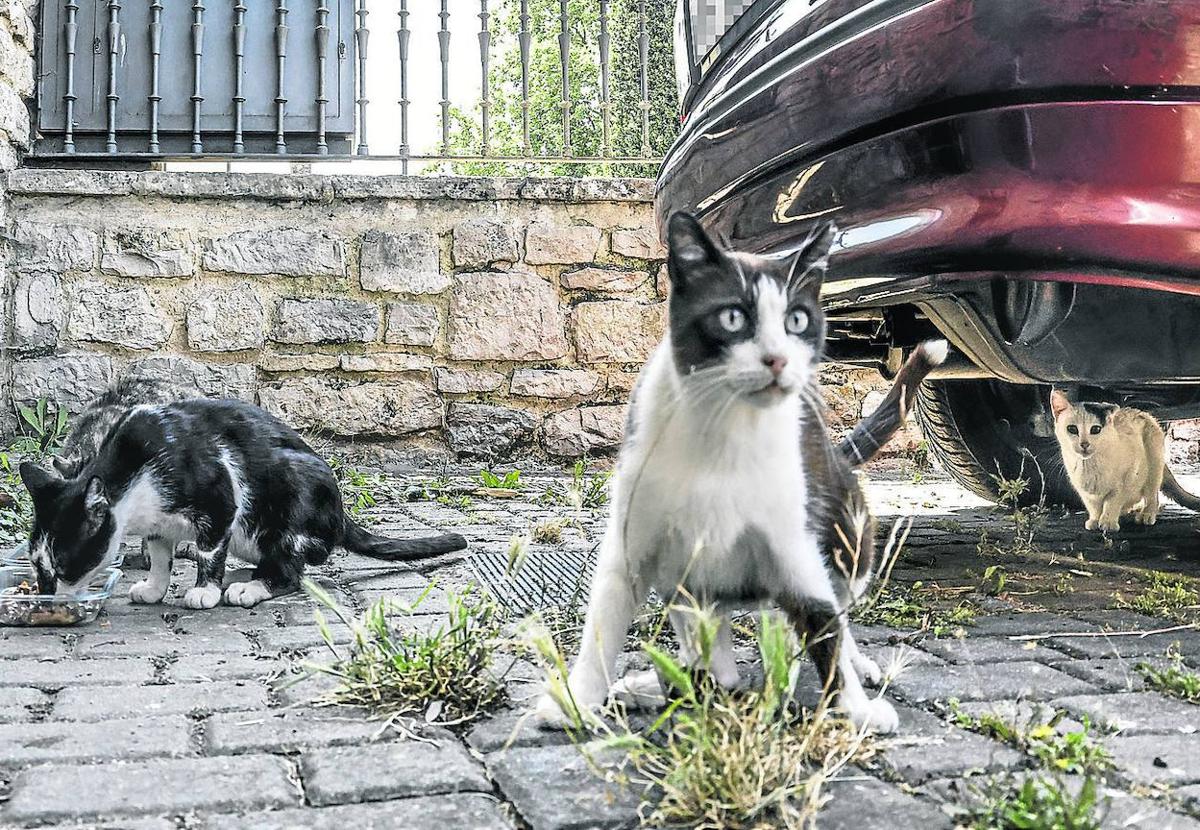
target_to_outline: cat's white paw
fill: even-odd
[[[849,703],[843,703],[841,707],[849,719],[856,727],[865,728],[880,734],[887,734],[897,731],[899,724],[899,717],[892,704],[882,697],[871,698],[863,696],[860,700]]]
[[[143,579],[131,586],[129,592],[129,598],[132,603],[139,604],[154,604],[161,603],[169,586],[156,584],[147,579]]]
[[[631,709],[655,709],[665,705],[666,701],[657,672],[650,670],[631,672],[614,683],[610,691],[611,697]]]
[[[1100,530],[1111,532],[1116,532],[1120,530],[1120,524],[1118,519],[1115,519],[1107,521],[1102,520],[1097,523]]]
[[[203,586],[198,586],[188,589],[182,599],[183,606],[193,610],[208,609],[215,607],[220,601],[222,594],[220,585],[210,584]]]
[[[272,591],[260,580],[252,580],[245,582],[237,582],[230,585],[225,589],[224,596],[225,602],[230,605],[250,608],[272,597]]]
[[[1099,521],[1096,519],[1089,519],[1085,522],[1085,530],[1095,530],[1099,529]]]
[[[543,694],[539,699],[533,711],[533,719],[540,725],[551,727],[565,728],[572,725],[572,720],[562,709],[551,695]]]
[[[1135,522],[1146,526],[1152,526],[1156,524],[1157,518],[1157,512],[1141,511],[1134,515]]]
[[[862,682],[866,685],[876,687],[880,685],[884,674],[876,661],[860,653],[855,655],[851,661],[854,669],[859,676]]]

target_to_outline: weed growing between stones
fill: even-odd
[[[975,830],[1100,830],[1102,819],[1102,806],[1096,781],[1090,777],[1086,778],[1075,793],[1061,777],[1032,775],[1022,779],[1012,778],[994,780],[986,787],[976,792],[978,803],[965,811],[961,824]]]
[[[1191,579],[1183,576],[1167,574],[1159,571],[1151,571],[1142,578],[1148,583],[1141,591],[1131,598],[1127,598],[1121,594],[1116,595],[1118,607],[1131,609],[1147,615],[1185,621],[1196,615],[1187,613],[1200,609],[1200,595]]]
[[[1044,529],[1049,512],[1044,504],[1044,494],[1035,505],[1022,506],[1021,501],[1029,489],[1031,481],[1019,475],[1011,480],[1000,474],[995,474],[990,477],[995,481],[998,494],[997,505],[1008,510],[1012,523],[1012,535],[1007,541],[992,539],[986,529],[982,530],[977,548],[979,555],[993,557],[1006,556],[1021,557],[1044,552],[1036,540],[1037,535]]]
[[[384,476],[364,471],[336,456],[331,456],[326,460],[335,475],[347,511],[359,524],[373,525],[373,521],[366,512],[378,506],[380,502],[392,500],[396,495],[392,487]]]
[[[668,690],[666,710],[644,731],[633,727],[619,706],[607,713],[611,720],[578,710],[566,686],[567,665],[551,636],[544,629],[530,640],[547,671],[549,692],[569,716],[573,738],[597,771],[643,790],[645,799],[641,813],[642,826],[740,829],[809,827],[822,803],[822,785],[848,764],[867,760],[876,752],[870,739],[845,720],[831,716],[824,700],[814,712],[803,709],[793,700],[799,665],[787,624],[764,612],[759,619],[758,644],[764,672],[763,687],[756,691],[728,691],[714,684],[707,672],[694,671],[654,644],[643,642],[642,649]],[[713,614],[691,606],[688,611],[696,615],[697,643],[702,660],[710,653],[720,624]],[[614,751],[623,754],[626,762],[615,770],[601,760]]]
[[[1159,669],[1145,662],[1138,663],[1134,668],[1145,680],[1150,687],[1158,691],[1194,704],[1200,704],[1200,675],[1184,666],[1181,654],[1173,650],[1168,654],[1169,662],[1167,668]]]
[[[1093,738],[1091,721],[1084,716],[1080,729],[1060,731],[1059,726],[1066,714],[1063,710],[1055,711],[1047,721],[1036,710],[1025,723],[1016,723],[996,713],[985,713],[975,716],[962,711],[956,700],[949,700],[951,715],[956,725],[1006,743],[1033,757],[1047,770],[1054,773],[1075,773],[1094,775],[1114,768],[1114,762],[1108,750]]]
[[[409,608],[385,598],[371,605],[357,620],[346,613],[321,586],[306,580],[305,589],[354,633],[354,643],[338,647],[321,609],[316,610],[317,623],[334,660],[332,664],[307,663],[310,671],[335,678],[339,685],[321,699],[321,703],[363,706],[387,717],[406,715],[423,716],[427,722],[451,725],[471,721],[505,698],[504,673],[497,670],[497,656],[503,645],[499,607],[486,597],[477,596],[471,589],[447,593],[448,610],[445,621],[435,627],[417,628],[403,625],[429,591]],[[398,615],[400,626],[388,619]]]
[[[520,470],[516,469],[502,475],[486,469],[480,471],[478,476],[482,487],[492,490],[511,491],[519,491],[524,487],[520,480],[521,474]]]
[[[543,544],[558,544],[562,542],[564,530],[568,524],[567,520],[559,518],[540,522],[534,526],[531,535],[532,541]]]
[[[927,586],[918,580],[910,586],[887,584],[873,594],[871,598],[857,607],[853,615],[855,622],[866,625],[882,625],[915,633],[928,633],[936,637],[964,635],[963,628],[973,624],[977,613],[976,604],[965,598],[951,605],[946,602],[947,593],[934,586]]]
[[[21,404],[16,406],[21,432],[10,445],[0,452],[0,549],[7,549],[26,541],[32,524],[32,503],[28,492],[21,481],[17,472],[20,463],[28,459],[42,464],[61,449],[69,431],[68,414],[65,408],[53,406],[43,397],[32,407]]]
[[[599,509],[608,502],[608,484],[612,475],[612,471],[603,471],[596,473],[589,473],[589,460],[582,457],[573,464],[571,481],[565,484],[557,484],[547,488],[542,497],[543,503],[571,507],[577,509]]]

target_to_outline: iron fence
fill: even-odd
[[[670,0],[470,0],[475,43],[464,42],[461,15],[468,0],[177,0],[45,0],[40,17],[35,162],[98,161],[125,163],[194,159],[306,161],[363,158],[397,161],[406,173],[410,163],[615,165],[657,163],[674,130],[674,84],[670,77]],[[414,140],[415,82],[434,106],[439,130],[422,143]],[[474,101],[454,100],[459,73],[475,73]],[[377,61],[380,33],[394,37],[395,55]],[[386,147],[374,134],[382,122],[396,142]],[[389,108],[371,100],[383,89],[395,93]],[[436,49],[418,49],[420,37],[436,38]],[[627,82],[614,89],[614,64]]]

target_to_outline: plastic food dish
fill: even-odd
[[[110,566],[96,576],[89,588],[74,596],[42,595],[33,593],[36,577],[31,566],[18,564],[0,566],[0,625],[13,626],[65,626],[91,622],[97,617],[104,603],[111,595],[122,574],[119,568]]]

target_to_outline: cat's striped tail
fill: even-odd
[[[457,533],[447,533],[442,535],[400,540],[379,536],[366,530],[347,517],[342,543],[342,547],[351,552],[378,559],[393,561],[420,559],[457,551],[467,547],[467,540]]]
[[[1164,473],[1162,491],[1166,496],[1179,505],[1195,512],[1200,512],[1200,498],[1185,490],[1168,467],[1164,464]]]
[[[920,384],[933,369],[944,362],[948,354],[947,340],[939,339],[922,342],[908,358],[898,373],[889,392],[873,413],[862,420],[839,445],[839,450],[852,466],[858,466],[867,462],[889,441],[904,424],[911,410]]]

